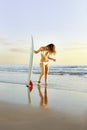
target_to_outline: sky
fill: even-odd
[[[34,49],[38,49],[41,46],[47,45],[48,44],[53,43],[56,45],[56,49],[57,53],[55,57],[57,59],[55,64],[72,65],[87,65],[87,0],[13,0],[0,0],[0,64],[28,64],[29,51],[29,47],[31,43],[31,35],[33,35],[34,41]],[[34,55],[34,64],[38,64],[40,56],[41,55]]]

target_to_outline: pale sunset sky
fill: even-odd
[[[57,55],[54,57],[57,59],[56,63],[52,63],[54,64],[65,65],[87,65],[87,0],[0,0],[0,64],[28,64],[29,52],[29,48],[31,41],[31,34],[33,35],[34,41],[34,49],[38,49],[41,46],[48,45],[46,44],[54,43],[56,46]],[[34,53],[34,64],[38,64],[39,62],[40,55],[35,55]]]

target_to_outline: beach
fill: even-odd
[[[26,86],[27,73],[11,72],[2,72],[4,73],[0,73],[0,129],[3,130],[8,130],[12,129],[21,130],[28,130],[26,129],[36,130],[41,129],[46,130],[50,129],[51,130],[86,130],[87,128],[87,87],[86,78],[80,77],[82,76],[62,75],[48,75],[48,85],[45,85],[43,79],[40,85],[37,84],[37,82],[39,74],[32,74],[33,88],[32,92],[30,94],[31,99],[31,103],[29,102],[28,93],[28,89]]]
[[[15,130],[25,130],[29,129],[33,130],[44,129],[42,130],[48,129],[53,130],[51,129],[60,130],[86,130],[87,128],[87,113],[84,114],[86,115],[72,115],[74,114],[74,110],[72,114],[67,114],[60,112],[52,110],[46,109],[42,109],[34,107],[27,105],[10,104],[8,103],[0,102],[0,129],[3,130],[8,130],[12,129]]]
[[[0,0],[0,130],[87,130],[87,0],[25,0]],[[30,80],[33,85],[31,91],[29,91]]]

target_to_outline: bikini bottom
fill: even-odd
[[[42,63],[45,65],[49,64],[47,63],[49,62],[39,62]]]

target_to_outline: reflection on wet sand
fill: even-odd
[[[40,98],[40,106],[44,108],[47,108],[48,104],[48,100],[47,89],[47,85],[45,85],[44,90],[42,93],[41,86],[42,85],[38,84],[38,90]]]

